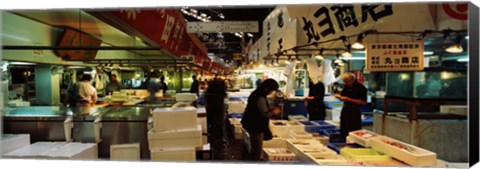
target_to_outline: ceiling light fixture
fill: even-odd
[[[253,34],[249,33],[246,34],[250,37],[253,37]]]
[[[423,54],[427,56],[432,55],[435,53],[432,51],[424,51]]]
[[[218,15],[221,19],[225,19],[225,15],[224,17],[223,13],[219,13]]]
[[[463,51],[463,47],[462,49],[461,43],[463,38],[457,33],[457,37],[456,38],[455,43],[445,49],[446,52],[451,53],[462,53]]]
[[[460,58],[462,59],[457,59],[458,62],[469,62],[469,58]]]

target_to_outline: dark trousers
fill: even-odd
[[[263,141],[264,133],[257,133],[249,132],[250,138],[250,143],[251,147],[250,158],[252,161],[260,161],[262,160],[263,148]]]

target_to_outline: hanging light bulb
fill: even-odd
[[[356,41],[352,46],[353,49],[363,49],[366,47],[363,45],[363,41],[359,40],[360,41]]]
[[[348,58],[348,57],[352,57],[352,52],[351,54],[350,50],[345,51],[343,54],[342,52],[342,56]]]
[[[461,45],[462,44],[456,43],[452,45],[445,49],[446,52],[451,53],[462,53],[463,51],[463,49]]]
[[[317,55],[314,57],[318,60],[322,60],[323,58],[323,56],[321,55]]]

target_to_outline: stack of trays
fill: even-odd
[[[273,135],[282,138],[291,138],[290,135],[290,131],[304,131],[305,129],[305,127],[304,126],[299,124],[295,121],[277,120],[270,120],[270,128],[271,130]]]
[[[192,107],[183,107],[179,108],[161,108],[153,110],[153,129],[148,132],[149,147],[151,154],[151,160],[158,161],[196,161],[196,156],[195,147],[199,147],[202,146],[202,126],[197,124],[197,110]]]
[[[0,140],[1,153],[4,154],[27,146],[30,145],[30,135],[28,134],[5,134],[0,138],[3,140]]]
[[[427,150],[411,145],[402,142],[388,137],[382,136],[378,136],[368,140],[366,143],[374,149],[379,151],[415,167],[435,166],[437,159],[436,153],[431,152]]]
[[[3,157],[10,158],[21,158],[44,159],[57,159],[80,160],[94,160],[98,159],[98,154],[97,145],[94,143],[79,143],[73,142],[69,143],[65,142],[38,142],[28,146],[12,151],[3,155]]]

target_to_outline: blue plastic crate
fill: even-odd
[[[329,148],[335,151],[339,154],[340,153],[340,149],[348,147],[349,148],[364,148],[364,147],[358,144],[354,143],[330,143],[326,146]]]
[[[319,131],[320,134],[325,136],[329,137],[329,142],[336,143],[342,143],[346,142],[346,138],[342,137],[342,135],[339,128],[333,128],[329,129],[323,129]]]
[[[235,113],[231,113],[230,115],[229,113],[229,118],[242,118],[243,116],[243,114]]]
[[[316,121],[311,121],[319,125],[320,126],[318,131],[317,132],[321,131],[319,130],[331,129],[335,129],[336,127],[336,126],[321,120],[314,120]]]
[[[305,103],[302,99],[302,101],[297,101],[285,100],[283,108],[284,116],[287,117],[290,115],[302,115],[306,117],[308,116],[308,113],[304,105],[305,105]]]
[[[373,123],[373,117],[366,117],[362,119],[362,125],[372,125]]]
[[[299,121],[299,123],[303,124],[305,127],[305,132],[312,133],[317,133],[319,131],[320,127],[320,126],[315,123],[314,123],[310,121]]]

